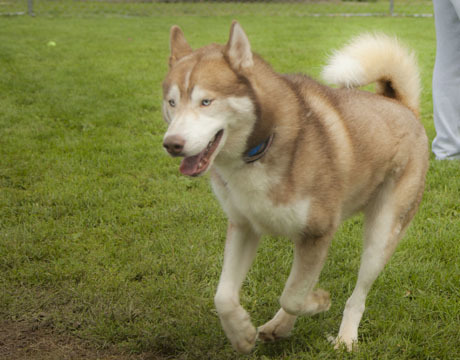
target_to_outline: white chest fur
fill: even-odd
[[[300,235],[305,229],[308,219],[310,207],[310,198],[303,198],[287,203],[279,204],[275,203],[274,198],[270,192],[276,190],[275,184],[279,183],[277,177],[272,175],[269,177],[263,167],[253,166],[249,171],[236,171],[224,177],[224,184],[217,181],[213,181],[213,188],[223,208],[230,220],[236,223],[240,223],[249,222],[258,233],[281,236],[286,236],[294,238]]]

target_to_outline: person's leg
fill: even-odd
[[[434,122],[437,134],[432,145],[432,149],[437,159],[460,159],[460,56],[460,0],[433,0],[435,15],[435,21],[437,42],[436,59],[433,77],[433,100]]]

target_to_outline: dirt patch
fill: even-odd
[[[0,359],[17,360],[59,360],[74,360],[78,359],[93,360],[157,360],[162,359],[152,354],[125,354],[115,348],[103,349],[98,349],[83,340],[71,335],[65,334],[60,334],[50,327],[42,324],[32,324],[24,322],[0,322]]]

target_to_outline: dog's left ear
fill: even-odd
[[[237,21],[233,21],[230,31],[230,35],[225,51],[229,61],[232,67],[236,70],[242,70],[247,69],[253,66],[253,57],[248,37],[247,36],[241,26]]]
[[[171,54],[169,60],[169,66],[172,67],[176,61],[189,54],[193,52],[193,50],[190,46],[186,40],[184,35],[181,29],[175,24],[170,31],[170,46]]]

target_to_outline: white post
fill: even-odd
[[[28,0],[28,15],[31,16],[35,16],[35,15],[33,11],[33,0]]]

